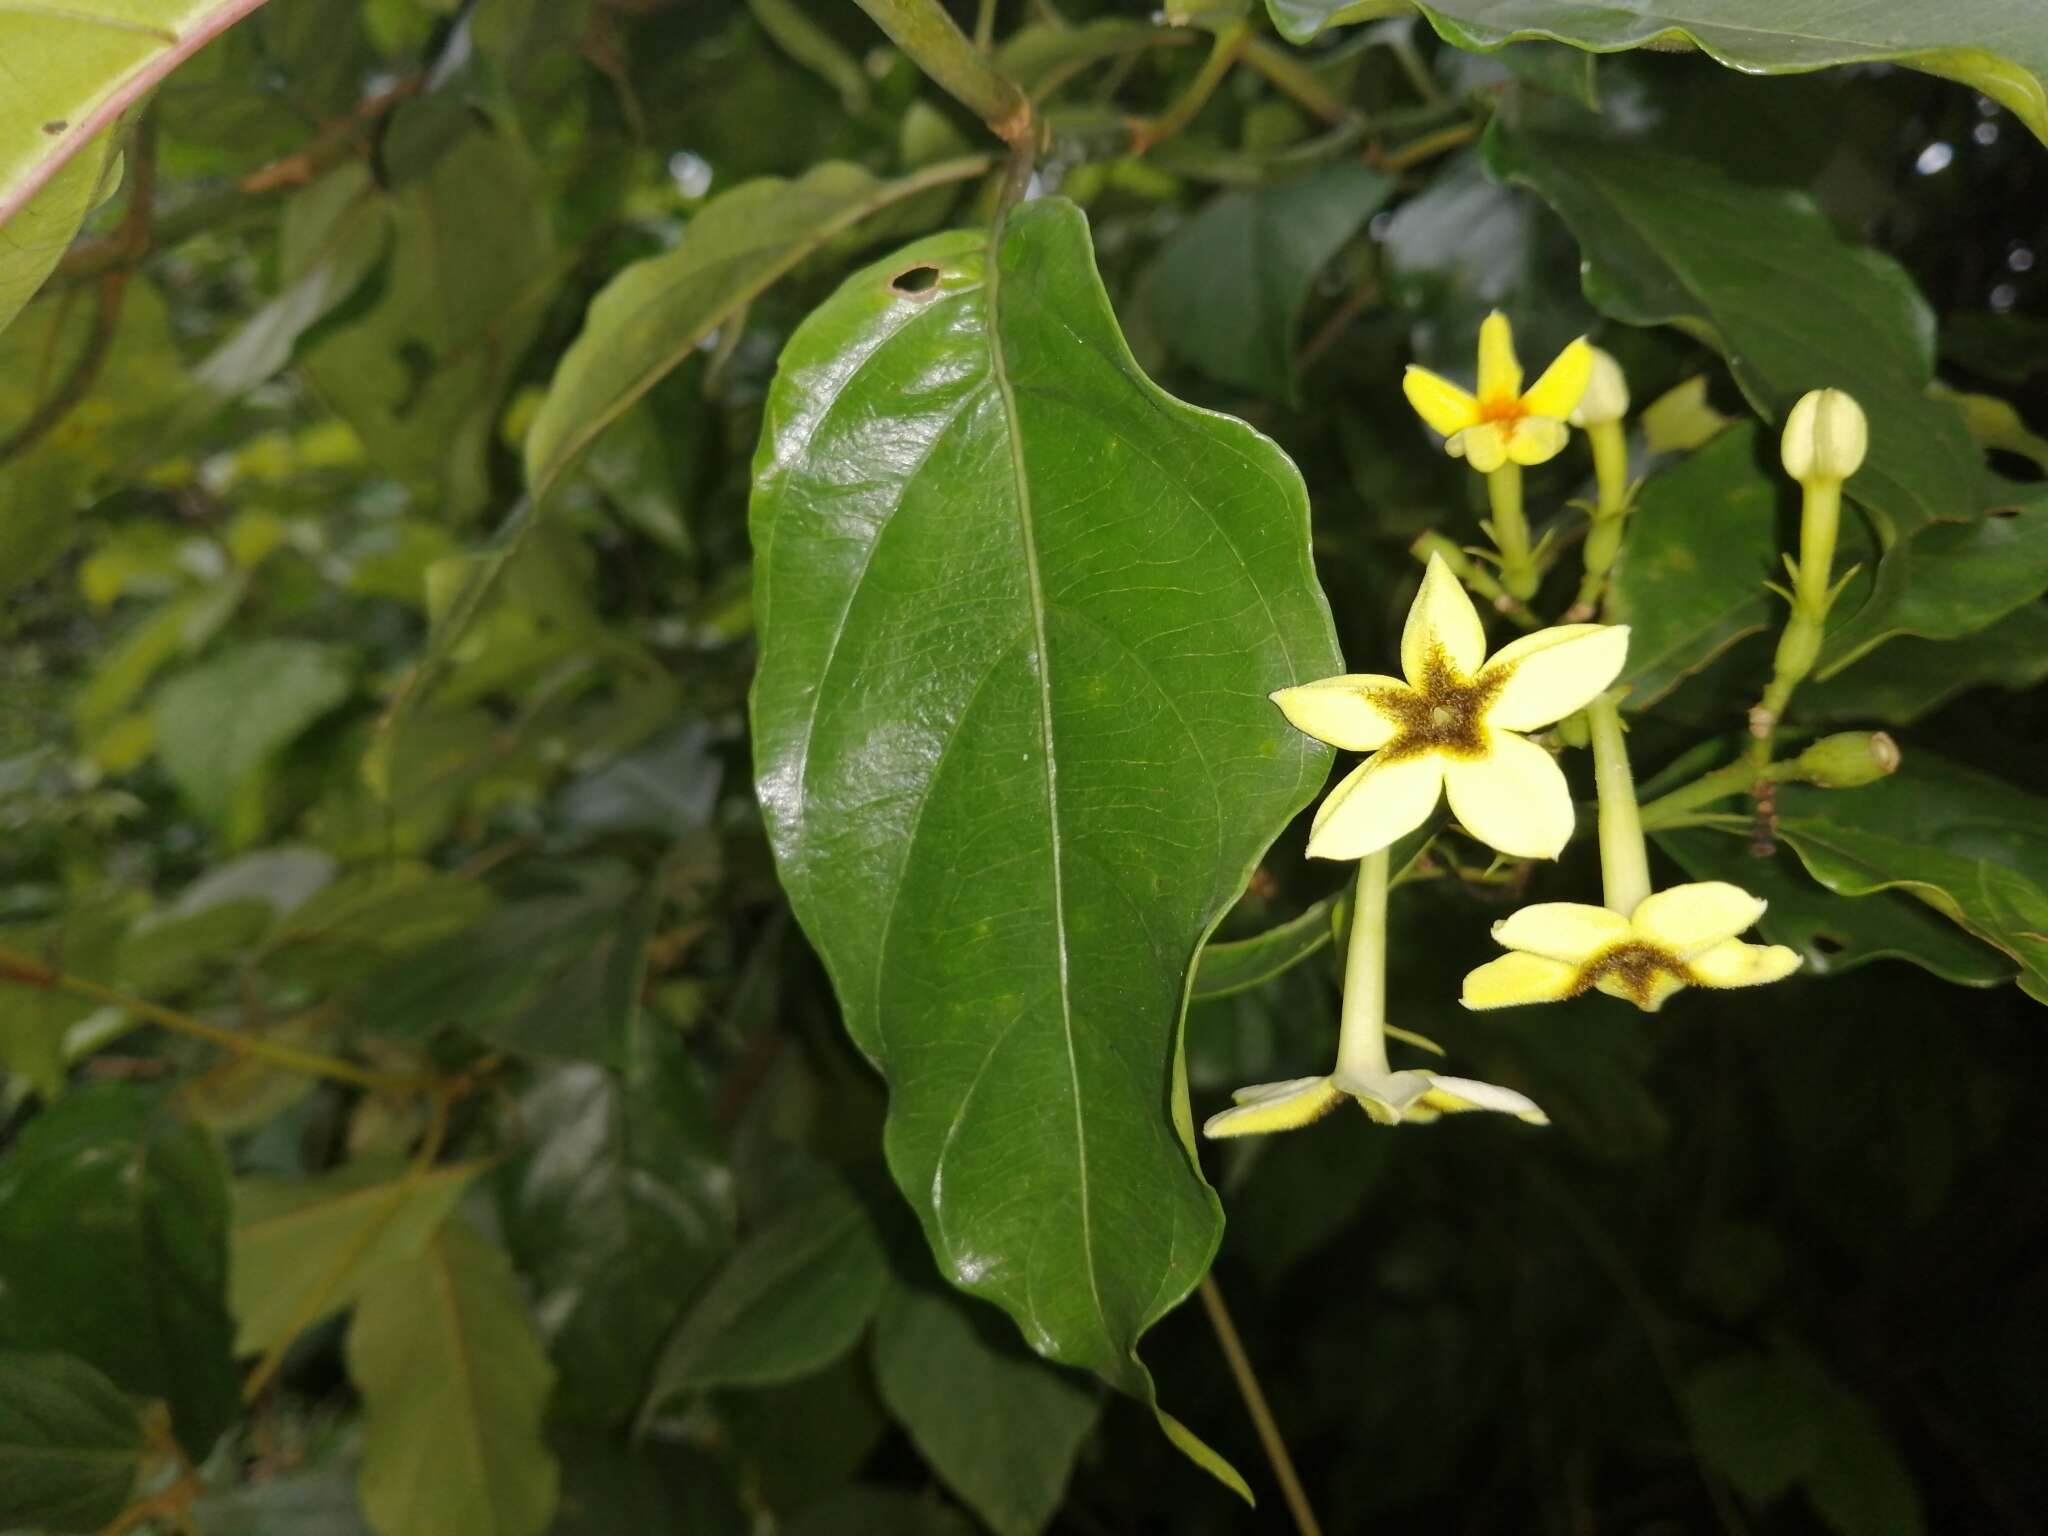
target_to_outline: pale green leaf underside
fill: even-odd
[[[1427,0],[1419,7],[1446,41],[1468,49],[1490,50],[1517,41],[1550,40],[1604,53],[1673,42],[1696,44],[1722,63],[1750,73],[1789,73],[1857,62],[1892,61],[1965,83],[2002,103],[2048,141],[2048,28],[2037,0],[1713,0],[1599,0],[1595,3],[1561,4],[1556,0]]]
[[[752,514],[762,655],[753,698],[758,785],[786,888],[832,974],[851,1033],[890,1081],[887,1156],[948,1277],[1009,1310],[1034,1348],[1151,1399],[1137,1338],[1193,1287],[1214,1253],[1221,1214],[1197,1167],[1178,1064],[1179,1020],[1196,951],[1271,840],[1325,778],[1327,753],[1287,728],[1265,697],[1272,689],[1339,670],[1328,615],[1309,565],[1305,491],[1285,456],[1241,423],[1174,402],[1140,374],[1108,309],[1079,210],[1054,200],[1016,211],[993,260],[987,234],[970,231],[930,238],[851,278],[791,339],[767,407]]]

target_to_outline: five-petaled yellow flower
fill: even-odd
[[[1487,661],[1484,630],[1472,602],[1440,557],[1432,557],[1404,628],[1400,659],[1405,678],[1351,673],[1277,691],[1271,696],[1297,729],[1339,748],[1373,754],[1327,796],[1316,815],[1307,853],[1318,858],[1357,859],[1386,846],[1424,822],[1447,789],[1452,810],[1471,835],[1510,856],[1556,858],[1575,826],[1572,803],[1562,772],[1549,754],[1517,733],[1544,727],[1582,708],[1613,681],[1625,661],[1628,627],[1581,624],[1547,628],[1511,642]]]
[[[1786,946],[1749,944],[1735,937],[1761,918],[1767,902],[1725,881],[1678,885],[1646,897],[1627,918],[1606,908],[1570,902],[1528,905],[1493,927],[1493,937],[1512,952],[1473,970],[1463,981],[1462,1000],[1468,1008],[1480,1009],[1561,1000],[1594,988],[1652,1013],[1684,986],[1745,987],[1779,980],[1799,969],[1800,957]]]
[[[1514,350],[1511,328],[1505,315],[1494,310],[1482,324],[1479,339],[1477,395],[1422,367],[1409,365],[1402,386],[1411,405],[1429,426],[1446,436],[1446,452],[1464,457],[1474,469],[1489,474],[1508,462],[1536,466],[1560,453],[1569,438],[1566,421],[1586,390],[1594,368],[1594,351],[1583,336],[1569,344],[1526,392],[1522,387],[1523,371]]]
[[[1379,1124],[1427,1123],[1446,1113],[1481,1110],[1509,1113],[1532,1124],[1548,1125],[1544,1111],[1521,1093],[1493,1084],[1417,1070],[1350,1073],[1340,1070],[1329,1075],[1253,1085],[1233,1092],[1234,1106],[1208,1119],[1202,1133],[1213,1139],[1297,1129],[1321,1118],[1350,1097]]]

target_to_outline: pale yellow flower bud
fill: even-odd
[[[1630,399],[1626,378],[1620,364],[1609,354],[1598,348],[1591,348],[1592,367],[1586,390],[1568,418],[1571,424],[1581,428],[1621,421],[1628,414]]]
[[[1845,391],[1830,388],[1808,392],[1796,404],[1786,419],[1781,445],[1782,461],[1787,473],[1802,483],[1817,480],[1841,482],[1856,472],[1864,460],[1868,438],[1867,420],[1861,406]]]

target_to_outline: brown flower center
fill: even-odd
[[[1629,940],[1614,946],[1594,957],[1583,965],[1574,984],[1574,995],[1584,992],[1604,979],[1613,981],[1638,1006],[1645,1006],[1656,993],[1659,975],[1669,975],[1683,984],[1692,984],[1692,977],[1680,959],[1669,951],[1639,940]]]
[[[1387,717],[1396,722],[1396,734],[1379,755],[1390,763],[1430,753],[1471,760],[1487,756],[1485,713],[1507,679],[1508,669],[1497,669],[1476,679],[1463,678],[1439,647],[1431,650],[1420,686],[1375,690],[1369,700]]]

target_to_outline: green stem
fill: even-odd
[[[17,951],[0,947],[0,979],[25,986],[58,991],[120,1009],[159,1026],[304,1075],[343,1082],[376,1091],[414,1094],[432,1085],[422,1079],[366,1069],[339,1058],[297,1049],[256,1036],[227,1029],[89,980],[52,969]]]
[[[1620,420],[1593,424],[1584,429],[1592,451],[1597,487],[1597,502],[1583,548],[1584,575],[1574,603],[1565,616],[1565,622],[1589,622],[1598,611],[1609,573],[1620,549],[1629,496],[1625,432]]]
[[[1617,705],[1612,695],[1602,695],[1587,706],[1598,798],[1598,819],[1605,906],[1627,918],[1652,892],[1644,835]]]
[[[1242,54],[1251,37],[1250,23],[1240,22],[1219,30],[1213,38],[1210,53],[1195,77],[1177,99],[1157,117],[1132,121],[1132,153],[1141,155],[1153,146],[1180,133],[1202,109]]]
[[[1327,125],[1335,126],[1357,119],[1361,114],[1333,91],[1292,53],[1263,39],[1253,38],[1244,50],[1245,62],[1271,84]]]
[[[1485,476],[1491,512],[1491,533],[1501,556],[1502,585],[1511,597],[1525,602],[1536,594],[1538,579],[1532,560],[1528,527],[1523,508],[1522,466],[1507,462]]]
[[[1381,1077],[1391,1071],[1385,1044],[1386,938],[1390,851],[1383,848],[1361,859],[1346,961],[1336,1073],[1362,1077]]]
[[[1752,740],[1748,756],[1753,767],[1760,768],[1770,761],[1772,731],[1783,716],[1796,689],[1814,667],[1824,638],[1826,616],[1832,601],[1832,566],[1839,525],[1842,484],[1839,480],[1812,478],[1803,482],[1800,553],[1793,572],[1792,611],[1776,650],[1773,676],[1757,706],[1750,711],[1749,724]]]
[[[1761,782],[1783,782],[1797,777],[1799,765],[1794,759],[1759,766],[1745,758],[1712,771],[1689,783],[1673,790],[1641,807],[1640,820],[1645,829],[1661,829],[1678,825],[1677,819],[1715,802],[1750,793]]]
[[[992,132],[1012,145],[1029,142],[1036,132],[1030,101],[1015,84],[996,72],[936,0],[856,0],[861,7],[906,55],[930,78],[983,119]]]

